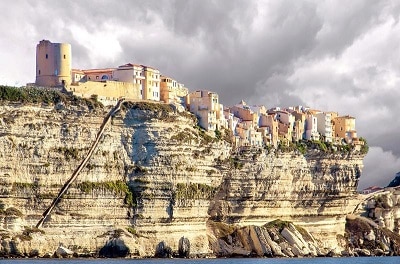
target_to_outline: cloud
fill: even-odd
[[[358,189],[361,190],[374,185],[385,187],[395,178],[395,174],[400,171],[400,158],[396,156],[391,152],[383,151],[382,148],[376,147],[371,147],[364,161],[364,166],[361,177],[359,183]]]

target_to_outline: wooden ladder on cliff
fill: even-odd
[[[37,228],[41,227],[43,223],[50,214],[54,208],[56,206],[70,186],[75,180],[79,174],[86,166],[94,151],[98,145],[100,139],[103,134],[106,125],[113,115],[120,110],[121,105],[125,99],[123,98],[118,100],[117,104],[113,107],[105,117],[94,141],[88,153],[79,166],[75,170],[72,175],[65,183],[56,197],[51,204],[45,211],[36,226]]]

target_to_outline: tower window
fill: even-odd
[[[64,53],[63,58],[66,59],[66,55]]]
[[[39,76],[41,73],[40,69],[38,72]]]
[[[46,57],[47,60],[48,58],[48,54],[47,53],[45,57]]]

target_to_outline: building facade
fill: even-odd
[[[165,76],[161,76],[160,87],[160,100],[166,103],[185,105],[187,100],[187,96],[189,92],[188,88],[184,87],[184,85],[169,77]]]
[[[320,113],[316,113],[315,115],[317,119],[317,130],[320,134],[325,142],[333,142],[333,135],[332,116],[330,112],[318,112]]]
[[[203,90],[199,90],[201,91],[196,91],[189,94],[190,102],[189,108],[191,113],[195,114],[198,118],[200,126],[204,129],[210,131],[214,131],[220,129],[219,124],[222,122],[218,119],[224,117],[222,106],[219,102],[218,94],[209,91]]]
[[[306,116],[306,124],[305,139],[314,141],[315,140],[319,140],[320,138],[318,131],[318,122],[317,117],[310,113],[309,112]]]
[[[160,74],[159,70],[151,67],[142,65],[144,72],[145,80],[143,90],[143,99],[145,100],[160,101]]]
[[[113,80],[121,82],[125,82],[132,83],[135,88],[139,90],[141,98],[144,99],[143,91],[145,86],[145,76],[143,67],[144,66],[136,64],[128,63],[127,64],[119,66],[118,68],[114,70],[113,75]]]
[[[334,118],[335,135],[336,137],[344,139],[347,143],[351,143],[354,139],[357,139],[357,134],[355,124],[355,118],[348,115],[344,116],[342,116]]]
[[[105,68],[103,69],[93,69],[83,70],[84,73],[86,77],[86,81],[94,81],[98,82],[102,81],[113,80],[113,73],[115,69],[116,68]]]

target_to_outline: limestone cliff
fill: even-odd
[[[352,154],[325,154],[311,150],[305,155],[295,152],[284,153],[257,149],[233,150],[229,143],[197,128],[195,118],[187,112],[180,112],[168,105],[143,103],[126,103],[106,127],[100,143],[89,163],[40,229],[34,228],[44,211],[84,157],[96,135],[105,115],[109,109],[101,107],[94,108],[79,104],[72,104],[62,101],[55,104],[21,104],[2,101],[0,105],[0,164],[1,253],[6,254],[27,255],[31,256],[47,254],[51,255],[59,248],[63,253],[65,248],[82,255],[103,253],[112,257],[114,253],[104,253],[107,245],[120,248],[121,255],[154,256],[157,249],[169,247],[176,253],[182,241],[189,241],[191,255],[218,254],[215,247],[209,247],[209,242],[216,242],[216,229],[210,227],[209,219],[235,226],[235,230],[247,226],[261,226],[278,218],[306,228],[320,248],[332,249],[337,247],[337,234],[344,234],[345,215],[353,210],[352,202],[362,167],[362,155]],[[292,226],[287,230],[293,233]]]
[[[357,183],[361,173],[363,156],[355,154],[325,154],[318,151],[310,151],[305,155],[294,152],[285,153],[273,152],[266,154],[261,150],[248,149],[235,154],[233,159],[242,168],[229,171],[225,176],[220,189],[210,208],[210,215],[215,219],[222,219],[230,223],[237,223],[241,225],[261,225],[276,219],[290,221],[306,228],[318,238],[323,238],[324,246],[331,248],[337,246],[336,235],[344,233],[345,216],[352,211],[355,205],[355,200]]]

